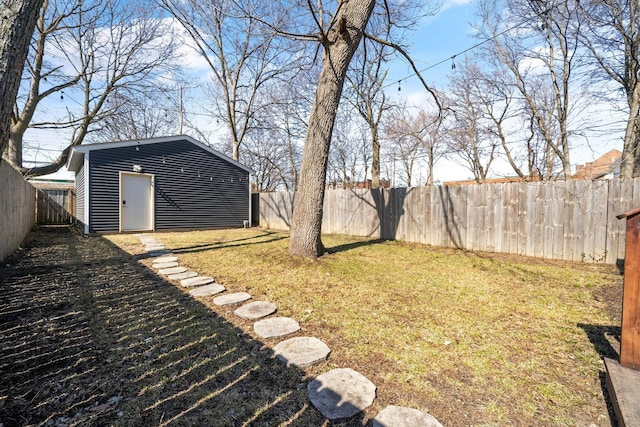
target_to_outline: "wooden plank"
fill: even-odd
[[[584,253],[585,237],[585,227],[587,203],[586,190],[586,181],[581,180],[575,181],[574,188],[574,196],[575,200],[574,207],[574,216],[573,225],[574,229],[572,255],[574,261],[584,261],[585,251]]]
[[[562,257],[558,259],[570,260],[574,260],[573,248],[575,236],[575,211],[576,207],[575,190],[576,186],[575,181],[569,180],[564,183],[562,196],[564,203],[562,216],[561,220],[563,225],[562,252]]]
[[[634,196],[634,179],[620,179],[620,206],[621,212],[618,213],[626,212],[634,208],[633,200]],[[616,228],[617,234],[616,240],[617,246],[617,257],[615,261],[615,265],[622,265],[625,254],[625,245],[626,221],[618,219]]]
[[[621,191],[621,179],[613,179],[608,181],[608,204],[606,224],[606,241],[605,252],[606,250],[605,262],[609,264],[615,264],[616,260],[618,257],[618,227],[622,221],[617,218],[617,215],[624,210],[621,204],[621,200],[622,196]]]
[[[640,213],[626,218],[626,240],[624,270],[624,278],[622,312],[620,352],[620,364],[625,367],[640,370]]]
[[[635,370],[621,366],[619,362],[605,357],[606,379],[607,389],[611,400],[619,427],[627,427],[640,426],[640,371]]]
[[[496,193],[499,189],[500,184],[493,184],[491,185],[484,185],[486,197],[484,197],[485,209],[485,229],[484,227],[485,235],[484,242],[486,242],[485,250],[491,252],[495,252],[496,248],[496,203],[497,197]]]
[[[509,253],[514,254],[519,253],[519,235],[521,224],[526,213],[526,198],[524,203],[520,206],[520,189],[523,185],[520,183],[509,183],[510,191],[508,205],[508,212],[505,213],[505,217],[508,222],[508,247]]]
[[[525,255],[527,246],[528,236],[525,234],[528,230],[529,211],[528,202],[528,192],[530,183],[518,183],[518,213],[517,252],[511,252],[522,255]]]
[[[609,187],[607,181],[594,181],[594,223],[594,252],[590,259],[594,262],[601,263],[606,261],[606,247],[607,231],[608,191]]]
[[[539,217],[541,212],[537,212],[536,225],[540,227],[536,232],[542,231],[542,245],[535,250],[536,255],[548,259],[553,259],[553,250],[554,238],[553,234],[554,222],[554,216],[553,212],[556,182],[548,182],[544,184],[544,191],[543,195],[544,201],[541,206],[537,206],[542,212],[542,222]]]
[[[553,219],[552,234],[552,245],[551,258],[560,260],[563,259],[564,239],[565,241],[564,230],[564,224],[566,192],[565,191],[566,181],[558,181],[553,184],[554,191],[554,195],[552,203],[552,215]]]

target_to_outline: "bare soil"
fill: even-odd
[[[0,266],[0,426],[45,425],[50,426],[97,425],[147,426],[152,425],[260,426],[277,425],[316,426],[325,424],[323,418],[307,401],[306,385],[309,380],[302,371],[286,367],[273,358],[270,350],[138,262],[139,257],[126,253],[101,237],[83,237],[64,228],[41,228],[31,233],[21,249]],[[343,425],[361,425],[361,420],[353,419]]]

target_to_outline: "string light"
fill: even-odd
[[[483,45],[484,44],[496,39],[501,36],[509,32],[522,26],[528,22],[524,21],[517,24],[502,31],[487,39],[485,39],[474,45],[440,61],[434,64],[424,68],[417,73],[421,74],[446,62],[451,61],[457,56],[461,55]],[[415,73],[412,73],[398,80],[398,86],[403,81],[408,79],[416,75]],[[542,13],[547,14],[552,8],[548,8],[547,10]],[[393,84],[393,83],[383,86],[383,88],[387,88]],[[455,63],[452,62],[452,69],[455,70]]]

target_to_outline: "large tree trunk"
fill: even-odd
[[[0,153],[3,152],[10,135],[10,119],[20,83],[22,71],[28,53],[29,45],[43,0],[3,0],[0,12],[0,146]]]
[[[314,259],[323,254],[325,250],[321,240],[321,232],[325,183],[329,149],[337,111],[349,64],[362,38],[364,30],[373,10],[375,0],[351,0],[341,3],[341,13],[336,21],[337,25],[328,32],[322,41],[324,48],[322,66],[313,107],[310,115],[298,188],[295,199],[291,227],[289,251],[291,255],[302,256]]]

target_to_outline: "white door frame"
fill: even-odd
[[[119,196],[118,200],[119,206],[119,232],[128,231],[155,231],[155,190],[154,192],[155,185],[154,181],[156,175],[150,174],[129,172],[119,171]],[[149,179],[151,187],[149,204],[150,210],[150,230],[124,230],[123,215],[123,176],[145,177]]]

